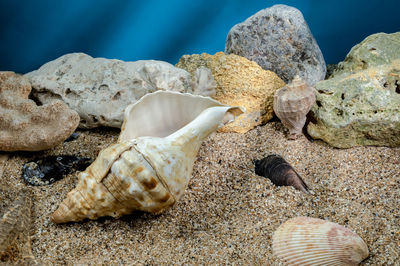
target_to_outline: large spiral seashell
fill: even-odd
[[[224,123],[232,121],[234,117],[242,113],[241,108],[226,106],[208,97],[172,92],[159,91],[142,97],[140,101],[126,108],[124,121],[118,142],[101,151],[98,157],[84,172],[80,173],[78,183],[75,189],[68,193],[67,197],[51,216],[52,222],[59,223],[82,220],[86,218],[95,219],[101,216],[119,217],[137,210],[155,213],[161,212],[175,203],[182,195],[190,179],[194,162],[202,140]]]
[[[276,91],[274,96],[274,100],[273,107],[275,113],[281,121],[284,126],[289,130],[289,139],[295,139],[302,134],[302,128],[304,127],[306,120],[306,116],[312,107],[316,100],[314,88],[308,85],[297,76],[291,81],[291,83]]]
[[[368,248],[364,241],[356,234],[350,230],[338,224],[319,219],[306,217],[297,217],[288,220],[279,227],[275,232],[272,238],[273,244],[273,254],[283,260],[289,265],[336,265],[340,266],[351,265],[357,265],[363,260],[369,256]]]

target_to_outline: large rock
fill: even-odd
[[[82,53],[72,53],[61,57],[44,65],[38,70],[29,73],[25,75],[33,85],[33,95],[42,103],[48,103],[58,99],[62,100],[72,109],[78,112],[81,118],[80,128],[91,128],[100,126],[121,127],[123,119],[123,113],[127,105],[135,102],[146,94],[159,90],[167,90],[193,93],[191,75],[185,71],[165,62],[151,60],[131,62],[101,58],[94,58]]]
[[[234,122],[227,125],[219,130],[223,132],[235,132],[244,133],[258,125],[266,122],[273,117],[273,97],[276,90],[286,85],[274,72],[264,70],[256,63],[242,57],[233,54],[229,55],[219,52],[214,55],[204,54],[184,55],[175,66],[185,69],[193,75],[198,68],[202,66],[209,68],[217,84],[215,99],[226,105],[246,107],[246,112],[237,118]]]
[[[74,111],[69,109],[66,104],[61,101],[56,101],[52,103],[39,106],[32,100],[28,99],[31,89],[31,85],[27,79],[12,72],[0,72],[0,151],[35,151],[48,149],[53,147],[62,142],[70,136],[78,126],[79,120],[78,114]]]
[[[313,85],[317,82],[324,79],[326,71],[326,67],[324,59],[319,47],[301,13],[298,9],[284,5],[275,5],[271,7],[260,11],[243,22],[236,25],[229,31],[226,42],[225,52],[240,55],[258,63],[263,69],[270,70],[274,72],[287,83],[291,81],[297,75],[309,84]]]
[[[311,111],[314,119],[309,124],[307,129],[309,134],[314,138],[323,140],[335,147],[342,148],[347,148],[360,145],[381,145],[394,147],[400,145],[400,60],[395,60],[391,64],[381,65],[358,71],[354,73],[341,73],[330,79],[317,83],[316,88],[316,104]]]
[[[391,34],[381,33],[374,34],[369,36],[360,43],[353,47],[348,54],[343,62],[339,63],[338,67],[334,70],[333,76],[348,72],[353,72],[384,64],[390,64],[393,60],[400,59],[400,32]]]

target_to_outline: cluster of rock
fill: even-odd
[[[63,56],[42,66],[37,70],[24,75],[31,81],[34,90],[33,95],[43,104],[59,99],[63,100],[70,108],[78,112],[81,118],[79,128],[92,128],[100,126],[121,127],[125,108],[147,94],[159,90],[166,90],[193,93],[192,80],[189,73],[166,62],[151,60],[143,60],[132,62],[101,58],[94,58],[82,53],[71,53]]]
[[[159,90],[167,90],[197,94],[214,97],[216,84],[209,69],[203,68],[197,69],[192,78],[189,73],[168,63],[154,60],[131,62],[126,62],[101,58],[93,58],[83,53],[72,53],[61,57],[44,65],[39,69],[22,76],[9,72],[0,73],[0,110],[2,114],[0,121],[0,151],[9,151],[26,150],[33,151],[42,150],[51,148],[65,140],[78,126],[82,128],[92,128],[100,126],[121,127],[125,108],[147,94]]]
[[[273,118],[273,104],[276,91],[292,81],[296,76],[309,85],[315,87],[316,101],[311,111],[313,118],[307,129],[312,138],[321,139],[333,146],[344,148],[360,145],[381,145],[396,146],[400,144],[400,33],[372,35],[353,48],[344,61],[338,65],[329,79],[325,80],[326,67],[322,53],[300,11],[295,8],[284,5],[276,5],[260,11],[232,28],[228,34],[224,53],[184,55],[175,66],[162,61],[148,60],[129,62],[112,59],[94,58],[82,53],[67,54],[45,64],[37,70],[20,77],[7,71],[0,74],[0,110],[4,113],[0,120],[0,150],[6,151],[23,150],[38,150],[50,148],[67,138],[79,124],[79,128],[92,128],[100,126],[121,127],[125,108],[147,94],[159,90],[166,90],[198,94],[212,97],[225,104],[245,107],[247,111],[233,123],[224,127],[219,131],[243,133]],[[296,124],[296,134],[300,133],[306,117],[302,114],[299,123],[290,121],[299,116],[294,113],[298,109],[290,107],[290,119],[285,123],[291,127]],[[296,93],[291,96],[286,94],[285,99],[292,100]],[[294,106],[291,102],[285,102],[280,103]],[[291,91],[296,87],[290,84]],[[313,101],[306,101],[309,106]]]

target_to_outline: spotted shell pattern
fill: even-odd
[[[122,215],[130,213],[134,210],[138,210],[154,212],[158,212],[167,207],[175,202],[174,198],[163,184],[152,167],[134,147],[135,143],[132,141],[112,145],[101,152],[95,162],[80,174],[77,187],[68,194],[67,199],[75,204],[62,203],[61,208],[57,211],[61,213],[70,212],[73,217],[72,221],[78,221],[85,218],[97,219],[99,215],[104,216],[120,217]],[[57,221],[57,212],[53,214],[53,220]]]

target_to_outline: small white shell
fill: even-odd
[[[356,234],[350,230],[338,224],[319,219],[307,217],[297,217],[288,220],[279,227],[275,232],[272,238],[273,246],[272,246],[274,255],[285,261],[289,265],[357,265],[363,260],[369,256],[368,248],[364,241]]]

